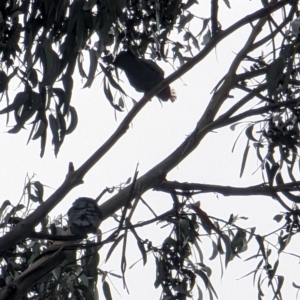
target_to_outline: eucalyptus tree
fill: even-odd
[[[134,236],[144,264],[148,263],[148,254],[152,252],[156,266],[155,288],[161,288],[161,299],[185,299],[195,295],[202,297],[203,282],[211,299],[218,296],[210,279],[211,271],[207,259],[220,258],[222,268],[246,251],[248,243],[256,243],[257,253],[248,259],[260,259],[252,273],[258,285],[258,298],[262,299],[265,280],[274,292],[274,299],[280,299],[285,275],[276,273],[280,256],[299,231],[299,183],[295,165],[298,161],[299,129],[299,14],[298,1],[288,0],[258,2],[256,11],[243,17],[224,29],[219,12],[219,2],[230,8],[230,1],[211,0],[210,17],[205,18],[196,14],[197,0],[139,1],[96,0],[84,1],[10,0],[0,2],[0,49],[1,55],[0,92],[7,100],[0,113],[7,116],[14,115],[14,124],[8,133],[17,134],[24,128],[30,128],[28,140],[40,140],[40,157],[45,153],[47,137],[50,133],[56,157],[69,134],[76,134],[78,119],[76,108],[72,103],[73,77],[78,73],[84,80],[83,88],[91,88],[98,74],[103,81],[103,93],[113,109],[127,114],[115,132],[77,169],[69,162],[66,178],[48,199],[43,199],[44,184],[29,178],[24,190],[24,196],[36,206],[34,212],[21,203],[14,205],[7,200],[3,202],[0,210],[2,234],[0,241],[1,264],[0,281],[0,299],[98,299],[97,282],[100,276],[105,299],[112,299],[108,276],[121,277],[126,288],[126,253],[128,236]],[[127,132],[132,121],[153,97],[176,104],[176,97],[169,85],[202,61],[224,40],[244,26],[251,28],[246,42],[233,59],[226,75],[217,82],[211,100],[189,136],[171,153],[141,177],[136,169],[133,178],[111,189],[107,188],[95,199],[80,196],[68,210],[67,219],[50,220],[49,213],[70,191],[83,183],[83,178],[97,163]],[[240,177],[244,173],[249,151],[255,151],[264,178],[259,185],[240,187],[173,181],[167,181],[167,174],[199,147],[209,132],[245,121],[247,125],[244,131],[247,141],[241,165]],[[238,216],[231,215],[228,220],[221,220],[206,213],[195,200],[199,194],[216,193],[228,196],[259,195],[274,198],[283,208],[273,219],[282,223],[281,229],[272,233],[278,235],[278,245],[269,244],[268,235],[262,235],[253,228],[242,228]],[[172,198],[173,206],[161,215],[156,215],[142,195],[151,189]],[[138,229],[158,222],[170,225],[170,231],[161,244],[155,246],[150,239],[139,236]],[[99,255],[105,246],[109,249],[105,254],[108,261],[117,247],[122,247],[121,276],[99,268]],[[132,220],[142,201],[154,214],[153,218],[136,224]],[[131,98],[121,80],[121,76],[126,76],[133,87],[144,95],[138,102]],[[112,216],[118,224],[109,236],[102,237],[100,225]],[[157,61],[168,61],[179,68],[166,78]],[[10,103],[9,87],[12,81],[19,82],[20,91]],[[228,99],[232,99],[233,89],[244,93],[222,112]],[[213,251],[210,257],[205,258],[199,245],[199,240]],[[183,40],[179,42],[172,38],[174,31],[184,32]],[[99,201],[106,192],[115,194],[100,205]],[[272,250],[278,252],[278,259],[274,262],[269,259]],[[192,30],[194,22],[202,26],[196,33]],[[127,113],[124,108],[132,100],[133,106]],[[88,66],[82,62],[88,57]],[[266,44],[270,52],[265,54]]]

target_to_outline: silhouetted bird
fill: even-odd
[[[131,51],[123,51],[118,54],[113,64],[118,68],[124,71],[132,87],[134,87],[136,91],[145,93],[148,92],[155,86],[164,79],[164,72],[156,63],[151,60],[136,57]],[[171,91],[170,86],[168,86],[156,95],[160,100],[165,101],[169,100],[174,101],[176,97],[175,93]]]

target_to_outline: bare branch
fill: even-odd
[[[195,192],[200,193],[218,193],[224,196],[249,196],[256,195],[274,197],[275,193],[285,191],[298,191],[300,187],[300,181],[296,182],[293,182],[276,186],[270,186],[265,184],[261,184],[247,187],[239,187],[225,186],[215,185],[196,183],[183,183],[175,181],[163,181],[159,187],[154,190],[156,190],[170,193],[170,191],[179,190],[186,192],[186,195],[191,195]]]
[[[282,102],[280,103],[270,104],[267,106],[261,107],[256,109],[252,109],[239,114],[230,118],[225,119],[225,113],[222,117],[222,119],[218,119],[214,122],[208,126],[211,130],[226,126],[240,121],[251,116],[259,115],[265,113],[269,111],[274,111],[281,107],[291,107],[297,105],[299,101],[299,99],[294,99],[296,100]]]

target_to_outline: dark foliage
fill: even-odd
[[[122,107],[117,103],[112,95],[110,85],[124,95],[124,91],[112,76],[106,58],[109,53],[116,54],[124,49],[129,48],[143,57],[148,51],[152,58],[166,59],[166,50],[171,44],[173,51],[182,63],[184,57],[179,53],[184,49],[180,45],[169,40],[168,36],[178,20],[185,17],[186,10],[198,1],[165,0],[155,1],[97,0],[93,1],[78,0],[74,1],[22,0],[1,1],[0,8],[0,58],[3,68],[0,72],[0,93],[7,92],[10,79],[18,80],[23,91],[5,108],[0,111],[1,114],[13,112],[16,124],[8,133],[18,133],[30,120],[33,125],[28,139],[40,139],[41,149],[40,155],[44,156],[48,127],[50,128],[55,155],[57,155],[65,137],[75,129],[78,121],[75,107],[71,105],[74,71],[77,67],[81,76],[87,79],[83,87],[90,87],[94,80],[97,69],[103,71],[108,82],[104,84],[104,94],[115,109],[122,111]],[[164,101],[172,97],[169,87],[157,95]],[[85,55],[89,56],[90,63],[89,71],[85,72],[81,57]],[[181,19],[177,27],[182,29],[193,18],[189,17],[184,23]],[[148,87],[137,90],[147,91],[160,81],[155,79]],[[157,66],[151,69],[162,73],[156,64],[147,60],[148,66]],[[163,73],[158,78],[163,80]],[[105,66],[98,64],[101,60]],[[39,71],[41,64],[43,73]],[[93,39],[94,45],[90,44]]]

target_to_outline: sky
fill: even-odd
[[[137,164],[141,176],[171,153],[193,130],[212,96],[211,91],[227,71],[231,61],[244,43],[249,32],[250,26],[240,30],[217,46],[200,64],[171,85],[176,91],[178,99],[174,102],[160,103],[156,98],[152,99],[133,121],[128,131],[84,178],[84,184],[72,190],[58,206],[49,214],[53,217],[66,213],[75,199],[84,196],[94,198],[106,187],[116,186],[133,176]],[[49,136],[44,159],[39,157],[39,141],[31,141],[26,147],[29,131],[23,130],[15,136],[7,133],[5,116],[0,117],[1,136],[0,159],[0,174],[1,202],[7,199],[16,204],[21,198],[25,177],[35,175],[35,179],[48,186],[45,191],[45,199],[62,183],[66,175],[69,162],[73,162],[75,168],[79,167],[95,150],[105,142],[119,125],[126,113],[118,113],[115,121],[114,111],[104,96],[99,75],[90,89],[82,89],[83,84],[78,76],[75,81],[72,102],[78,112],[79,122],[75,132],[66,138],[56,159]],[[243,177],[239,179],[240,167],[246,140],[242,134],[232,154],[232,146],[244,125],[240,125],[233,131],[227,128],[208,134],[197,149],[186,159],[167,175],[167,179],[172,180],[236,186],[248,186],[262,182],[260,171],[255,172],[259,166],[254,151],[250,152],[249,160]],[[205,194],[194,197],[195,201],[201,201],[201,208],[210,215],[226,220],[231,213],[247,217],[249,220],[239,221],[239,225],[246,228],[256,226],[259,233],[263,235],[279,227],[272,219],[274,215],[282,211],[281,206],[271,199],[260,197],[225,197],[213,194]],[[253,285],[251,276],[240,280],[236,280],[255,268],[258,261],[243,262],[244,259],[256,254],[257,246],[254,241],[248,251],[230,263],[222,278],[219,260],[210,261],[206,258],[206,263],[212,270],[212,283],[221,299],[257,299],[257,289]],[[133,300],[144,299],[159,299],[160,289],[154,290],[155,270],[154,258],[150,253],[147,264],[144,268],[140,262],[127,271],[127,282],[130,292],[129,296],[122,288],[121,280],[110,277],[117,290],[111,286],[113,299]],[[220,21],[225,29],[240,17],[251,13],[260,5],[260,1],[232,1],[230,9],[220,0]],[[291,285],[293,275],[299,272],[297,259],[286,255],[281,261],[278,272],[286,276],[284,290],[285,299],[295,299],[297,291]],[[158,214],[171,208],[172,202],[167,193],[147,192],[143,197]],[[157,225],[150,228],[142,228],[138,231],[141,236],[159,243],[164,239],[169,229]],[[101,265],[101,269],[120,274],[120,249],[116,249],[110,261]],[[130,266],[140,259],[140,254],[134,240],[130,239],[130,248],[126,264]],[[194,13],[201,17],[209,17],[208,5],[211,1],[201,1]],[[135,216],[135,221],[143,221],[153,216],[142,206]],[[211,253],[210,240],[203,238],[201,248],[208,258]],[[109,218],[101,226],[104,233],[116,224]],[[143,95],[137,94],[127,83],[126,91],[137,100]],[[172,71],[171,66],[165,63],[160,63],[168,76]],[[18,91],[18,86],[10,86],[10,100]],[[240,95],[236,93],[236,98],[227,100],[225,107],[229,107]],[[132,106],[130,99],[126,103],[128,111]],[[208,295],[203,288],[204,299],[209,299]],[[270,296],[265,285],[266,299]],[[100,251],[102,264],[105,257]],[[108,194],[102,201],[110,199]],[[0,107],[5,107],[5,103],[1,102]],[[276,253],[272,258],[276,260]]]

